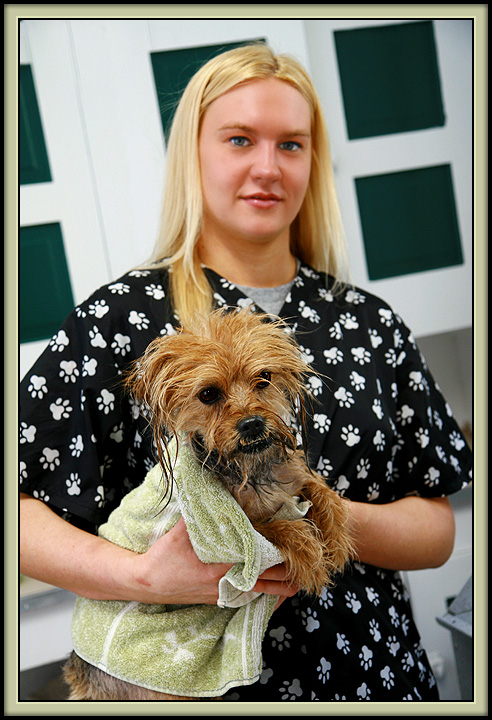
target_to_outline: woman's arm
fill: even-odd
[[[197,557],[189,540],[184,521],[180,520],[176,526],[152,545],[146,553],[138,554],[74,527],[57,515],[43,502],[21,493],[20,510],[20,572],[26,575],[89,598],[175,604],[216,604],[218,597],[218,581],[229,570],[231,564],[204,564]],[[297,591],[284,582],[285,570],[281,565],[264,572],[254,589],[274,595],[291,596]]]
[[[390,570],[411,570],[438,567],[445,563],[450,556],[454,545],[455,527],[453,511],[448,498],[426,498],[411,496],[386,504],[361,503],[349,501],[350,505],[352,531],[354,535],[357,557],[362,562]]]

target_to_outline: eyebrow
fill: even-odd
[[[228,130],[240,130],[245,132],[252,133],[256,132],[254,128],[251,127],[240,122],[229,122],[219,128],[219,131]],[[280,133],[282,136],[289,137],[298,136],[307,137],[311,137],[311,132],[306,132],[305,128],[301,130],[294,130]]]

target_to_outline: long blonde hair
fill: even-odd
[[[197,256],[196,247],[201,231],[203,205],[198,145],[201,122],[205,112],[213,101],[237,85],[259,79],[274,78],[288,83],[301,93],[310,106],[312,123],[312,168],[306,196],[300,210],[291,227],[291,250],[296,257],[320,271],[330,273],[339,281],[343,281],[346,260],[342,226],[335,188],[327,131],[318,95],[306,71],[296,60],[287,55],[277,55],[264,43],[256,43],[228,51],[211,59],[192,77],[183,94],[174,117],[167,146],[166,173],[160,231],[151,259],[145,264],[170,268],[170,286],[173,305],[182,320],[189,318],[195,310],[206,312],[212,308],[212,292]]]

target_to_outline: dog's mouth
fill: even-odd
[[[248,442],[240,439],[237,449],[240,453],[249,454],[260,453],[272,446],[273,438],[271,434],[260,438],[258,438]]]

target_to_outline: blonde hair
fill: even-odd
[[[200,235],[203,209],[198,143],[202,118],[212,102],[237,85],[259,79],[274,78],[288,83],[301,93],[310,106],[312,123],[312,168],[306,196],[300,210],[291,227],[291,251],[296,257],[320,271],[330,273],[339,282],[343,280],[346,261],[342,226],[335,188],[328,137],[319,99],[311,80],[302,66],[288,55],[277,55],[265,44],[257,43],[228,51],[209,60],[191,79],[184,92],[177,108],[171,128],[167,149],[166,172],[160,231],[153,253],[147,264],[169,268],[171,296],[175,310],[183,321],[189,318],[195,310],[206,312],[212,308],[212,292],[197,256],[196,247]]]

